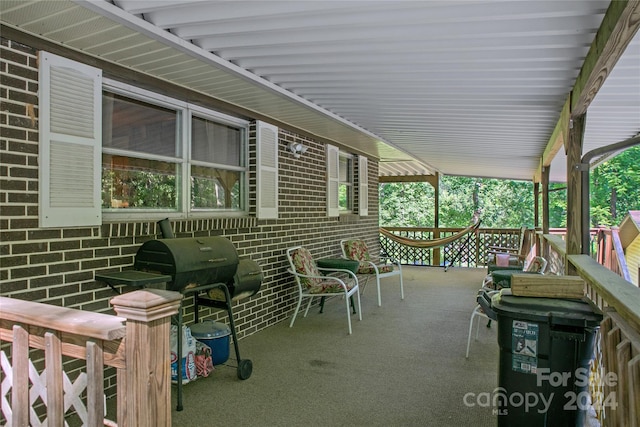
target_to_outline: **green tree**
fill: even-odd
[[[481,185],[476,178],[462,177],[445,176],[441,178],[440,187],[440,227],[464,227],[468,226],[474,212],[474,193],[478,190],[477,186]]]
[[[549,228],[566,228],[567,214],[567,198],[566,183],[551,183],[549,186]]]
[[[414,182],[412,183],[382,183],[379,188],[380,196],[380,222],[381,226],[397,226],[430,227],[434,227],[434,199],[435,191],[429,183],[423,182]]]
[[[640,145],[631,148],[604,162],[590,172],[590,213],[592,226],[603,225],[618,225],[629,210],[640,210]]]
[[[518,228],[522,226],[534,227],[534,201],[533,186],[532,182],[445,176],[440,180],[440,210],[439,215],[441,227],[466,227],[475,211],[480,209],[483,228]],[[640,147],[634,147],[601,164],[590,173],[590,212],[592,225],[618,225],[629,210],[640,210]],[[417,226],[430,227],[434,225],[434,190],[428,183],[387,183],[380,186],[380,222],[382,226]],[[551,183],[549,187],[549,227],[566,228],[567,208],[566,183]]]

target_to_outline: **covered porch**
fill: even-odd
[[[477,304],[475,296],[487,272],[486,266],[463,266],[403,265],[405,300],[399,298],[396,280],[386,279],[381,289],[385,303],[382,307],[376,306],[375,286],[364,287],[362,298],[363,321],[354,323],[354,335],[335,334],[344,327],[343,304],[329,304],[322,315],[316,309],[290,329],[285,321],[242,340],[243,351],[261,356],[255,362],[262,372],[254,384],[237,384],[234,360],[218,368],[212,375],[184,387],[185,411],[173,412],[173,421],[216,417],[214,407],[223,402],[234,402],[235,411],[223,411],[221,425],[250,425],[254,419],[266,419],[269,425],[291,425],[303,419],[312,425],[393,425],[457,426],[462,425],[495,426],[500,412],[497,406],[499,355],[497,325],[487,328],[484,318],[476,318],[471,329],[470,316]],[[550,262],[545,273],[559,279],[571,267],[584,282],[584,299],[604,318],[597,333],[588,388],[590,400],[585,402],[588,426],[613,425],[637,426],[640,409],[640,299],[636,288],[623,278],[622,274],[600,260],[612,256],[601,250],[593,256],[568,254],[563,236],[538,232],[526,244],[525,251],[529,256],[542,255]],[[472,335],[469,357],[465,358],[468,333]],[[246,391],[252,396],[244,405]],[[197,408],[191,409],[191,401],[198,402]],[[598,238],[597,246],[607,246]]]
[[[533,180],[540,252],[551,259],[555,274],[580,275],[587,284],[587,297],[606,314],[597,362],[603,371],[620,377],[618,410],[599,417],[607,425],[634,425],[640,417],[640,295],[638,290],[585,255],[589,226],[588,191],[583,180],[600,158],[638,142],[637,54],[638,1],[532,2],[479,3],[471,8],[468,2],[407,2],[397,11],[395,1],[365,12],[362,3],[312,2],[263,2],[264,8],[234,8],[232,2],[66,1],[2,2],[2,61],[5,71],[2,154],[2,296],[20,302],[34,302],[71,311],[110,316],[114,293],[95,278],[102,273],[131,269],[140,243],[159,236],[155,221],[169,215],[178,237],[223,235],[262,266],[265,279],[260,294],[235,306],[243,352],[257,364],[253,378],[239,383],[233,369],[221,368],[211,377],[185,386],[185,411],[176,411],[168,379],[168,351],[147,351],[153,382],[137,364],[146,335],[123,340],[123,330],[140,326],[130,318],[116,327],[118,336],[99,337],[99,345],[72,334],[72,344],[59,342],[71,331],[39,325],[18,336],[24,356],[30,343],[40,352],[48,339],[58,359],[72,351],[71,369],[93,371],[92,415],[100,426],[103,389],[118,399],[117,418],[112,406],[105,416],[122,426],[245,424],[295,425],[308,417],[318,424],[494,425],[493,408],[474,404],[468,393],[491,393],[496,386],[497,350],[494,329],[484,330],[464,361],[468,321],[484,271],[480,268],[406,267],[406,300],[393,299],[392,283],[382,308],[374,305],[371,285],[364,296],[363,322],[354,322],[353,336],[345,337],[342,311],[311,315],[287,328],[294,302],[292,276],[286,272],[285,249],[298,244],[308,246],[316,258],[339,255],[338,241],[347,234],[368,240],[379,252],[377,184],[386,180],[422,179],[437,183],[441,174]],[[141,156],[144,164],[167,158],[131,149],[123,153],[98,137],[90,150],[96,173],[83,175],[96,216],[87,215],[77,200],[67,201],[57,224],[48,223],[49,196],[48,127],[38,127],[53,109],[44,99],[44,52],[65,63],[91,68],[92,105],[100,107],[106,90],[157,106],[166,100],[180,104],[175,116],[183,119],[192,110],[237,124],[245,135],[242,142],[245,206],[235,211],[190,209],[188,185],[176,186],[181,202],[166,213],[143,204],[139,212],[101,198],[101,162],[113,155]],[[550,182],[567,182],[567,233],[565,239],[549,234],[548,203]],[[354,168],[344,185],[352,188],[350,204],[339,210],[335,164],[345,159]],[[186,154],[178,160],[184,172],[199,162],[190,156],[189,138],[177,138],[171,148]],[[64,417],[62,382],[58,389],[49,388],[54,415]],[[24,378],[12,394],[27,402],[29,382]],[[155,350],[168,348],[168,329],[156,334]],[[94,135],[109,133],[99,113]],[[72,164],[75,151],[67,148],[57,157]],[[216,34],[185,31],[205,18],[201,31],[215,30]],[[275,161],[267,175],[257,166],[264,159]],[[3,316],[2,341],[14,338]],[[14,405],[26,425],[29,415],[25,405]],[[277,46],[292,40],[302,44],[291,51]],[[16,320],[23,323],[45,316],[35,313]],[[420,37],[414,40],[389,39],[402,33]],[[193,306],[186,304],[185,318],[193,321]],[[71,209],[84,221],[67,221]],[[56,194],[74,194],[72,184]],[[205,317],[225,318],[214,310]],[[300,7],[292,20],[289,7]],[[148,134],[125,126],[133,135]],[[303,156],[291,149],[306,146]],[[56,118],[72,117],[60,109]],[[59,170],[76,170],[54,162]],[[406,19],[419,19],[408,28]]]
[[[288,322],[283,322],[240,340],[243,357],[250,357],[254,364],[254,373],[248,381],[237,380],[234,356],[224,365],[218,366],[211,375],[184,386],[184,410],[175,412],[175,385],[173,389],[173,425],[196,425],[247,426],[259,424],[273,426],[312,425],[338,426],[342,425],[365,426],[496,426],[497,415],[487,398],[496,392],[498,362],[497,327],[487,328],[481,319],[478,341],[472,341],[469,359],[465,358],[470,313],[475,306],[475,295],[486,273],[484,268],[452,268],[445,272],[443,268],[408,266],[403,268],[405,300],[399,298],[397,280],[386,278],[382,286],[383,306],[377,307],[375,283],[369,282],[362,297],[362,322],[353,315],[353,335],[345,334],[344,306],[340,301],[328,301],[322,314],[314,306],[306,318],[300,317],[291,329]]]

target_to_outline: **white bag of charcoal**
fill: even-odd
[[[196,340],[192,336],[189,327],[182,325],[182,357],[180,357],[182,382],[184,384],[197,379],[195,359],[196,347]],[[173,383],[177,383],[178,378],[177,371],[178,366],[177,345],[178,338],[177,334],[178,329],[177,325],[171,325],[170,341],[171,357],[171,379]]]

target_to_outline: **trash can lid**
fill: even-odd
[[[230,328],[226,325],[222,323],[211,320],[205,320],[201,322],[190,326],[192,336],[197,339],[207,339],[218,338],[228,336],[231,332]]]
[[[526,320],[543,322],[547,322],[551,324],[573,326],[598,326],[602,319],[602,315],[598,312],[586,301],[573,299],[568,299],[512,296],[511,289],[504,289],[492,297],[492,307],[498,315],[506,316],[518,320]]]

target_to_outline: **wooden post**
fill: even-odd
[[[539,182],[535,181],[533,189],[534,195],[534,238],[533,243],[535,246],[535,256],[541,256],[541,246],[540,248],[541,241],[540,237],[538,233],[540,230],[540,188],[541,186]]]
[[[629,393],[630,411],[629,418],[634,421],[631,427],[640,427],[640,355],[637,355],[628,362],[629,376]]]
[[[566,251],[567,255],[582,254],[582,217],[581,213],[582,195],[582,171],[580,170],[582,153],[584,129],[585,127],[585,116],[584,114],[572,119],[569,132],[568,142],[565,147],[567,155],[567,224]],[[576,269],[567,262],[565,262],[565,273],[572,276],[577,274]]]
[[[534,182],[533,193],[534,191],[534,228],[538,228],[540,220],[539,219],[539,205],[540,187],[540,183],[538,182]]]
[[[542,196],[542,234],[549,234],[549,226],[550,222],[549,213],[549,186],[550,170],[549,166],[543,167],[541,176]],[[545,259],[549,259],[549,247],[546,242],[541,249],[541,254]]]
[[[126,317],[126,335],[124,340],[126,368],[118,371],[118,426],[123,427],[171,427],[171,383],[169,338],[170,334],[170,317],[178,312],[182,297],[181,293],[164,290],[149,289],[135,291],[115,297],[110,301],[119,317]]]
[[[13,325],[13,332],[12,357],[13,366],[12,371],[13,380],[11,396],[11,407],[13,411],[12,425],[17,426],[28,426],[30,421],[29,414],[30,403],[29,402],[29,380],[28,376],[29,368],[29,334],[26,329],[19,325]]]
[[[431,184],[434,189],[434,233],[433,238],[436,239],[440,237],[439,228],[439,181],[440,175],[437,171],[434,176],[427,179],[427,182]],[[431,263],[432,265],[439,266],[441,262],[441,251],[440,247],[433,248],[433,258]]]

